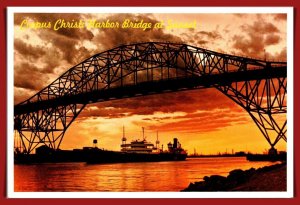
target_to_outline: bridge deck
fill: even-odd
[[[128,85],[121,87],[116,87],[103,90],[97,90],[90,92],[73,95],[67,95],[57,98],[47,100],[28,103],[29,104],[16,105],[14,109],[15,115],[27,113],[54,107],[72,104],[86,104],[117,99],[139,96],[161,93],[168,92],[172,92],[189,89],[207,88],[216,85],[225,85],[229,83],[235,82],[273,78],[283,77],[287,75],[286,67],[277,67],[273,69],[247,70],[249,71],[232,72],[220,74],[199,76],[190,76],[178,78],[172,78],[165,80],[145,82],[142,82],[135,85]]]

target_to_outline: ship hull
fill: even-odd
[[[95,153],[90,157],[87,158],[87,163],[91,164],[108,163],[114,163],[135,162],[149,162],[170,161],[182,161],[186,159],[186,154],[172,153],[129,153],[115,152],[113,152],[108,155],[109,156],[105,156],[106,154],[99,153]]]
[[[113,163],[139,162],[148,162],[171,161],[181,161],[185,160],[187,156],[186,154],[166,152],[156,153],[131,153],[111,151],[104,150],[98,149],[93,149],[91,150],[64,151],[63,150],[57,151],[51,153],[43,154],[33,154],[27,155],[23,154],[15,155],[14,162],[15,160],[15,164],[20,164],[43,163],[48,163],[71,162],[85,162],[90,164]]]

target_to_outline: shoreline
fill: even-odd
[[[191,192],[214,191],[287,191],[287,181],[286,164],[284,161],[283,163],[277,164],[256,169],[252,168],[244,171],[240,169],[232,170],[227,177],[216,175],[207,176],[203,177],[203,181],[199,181],[190,183],[188,187],[180,191],[185,192],[193,191]]]

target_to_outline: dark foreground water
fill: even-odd
[[[77,191],[81,192],[86,191],[92,192],[107,191],[123,192],[124,191],[179,191],[187,187],[190,182],[201,181],[204,176],[217,175],[227,176],[230,171],[234,169],[241,169],[245,170],[252,167],[257,168],[274,164],[271,162],[249,162],[243,157],[236,157],[234,158],[189,158],[185,161],[177,162],[163,162],[131,163],[104,164],[90,165],[83,163],[60,163],[29,165],[14,165],[14,174],[15,180],[14,185],[15,191],[28,191],[32,192],[41,191]]]

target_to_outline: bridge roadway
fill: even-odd
[[[71,104],[87,104],[110,100],[155,94],[167,92],[173,92],[183,90],[187,90],[212,87],[215,85],[226,85],[235,82],[275,78],[285,77],[287,74],[286,66],[282,66],[278,67],[261,69],[233,72],[228,72],[220,74],[197,76],[191,76],[154,81],[142,82],[136,84],[124,85],[121,87],[112,87],[110,88],[72,95],[66,95],[56,98],[23,104],[15,105],[14,109],[15,115],[23,114],[60,106],[65,106]]]

